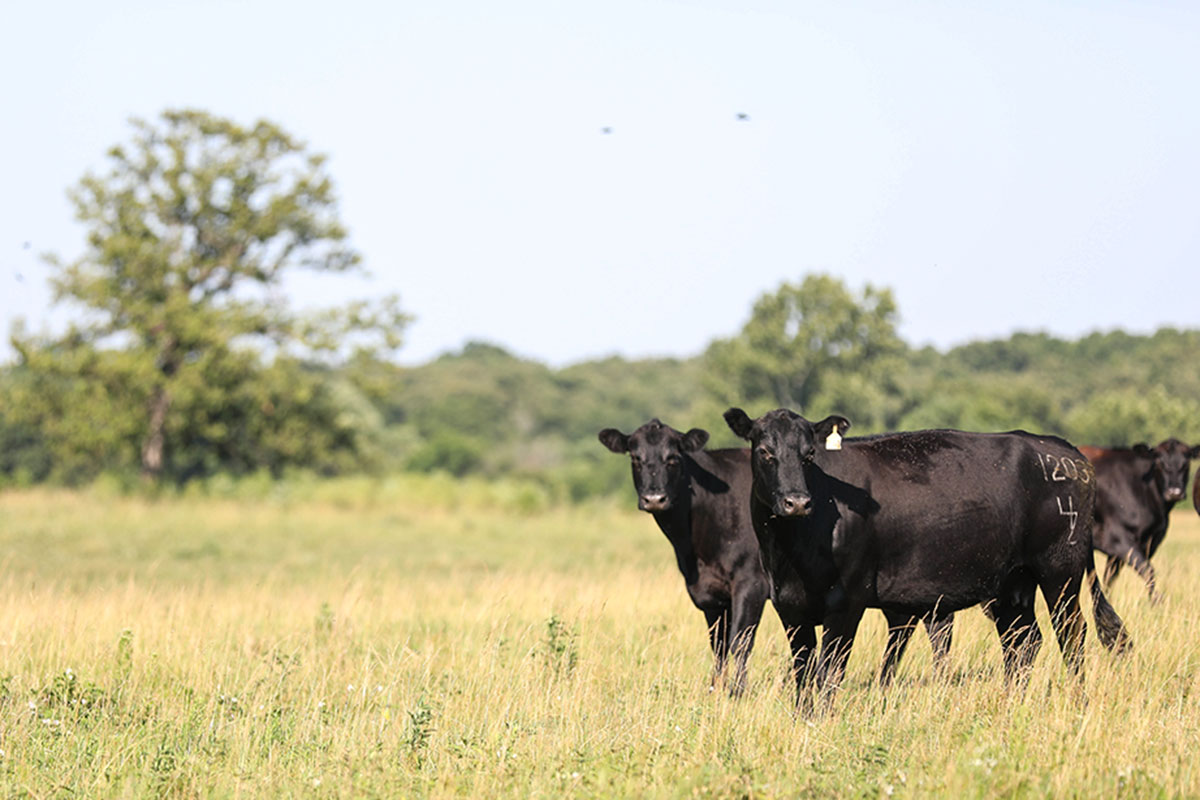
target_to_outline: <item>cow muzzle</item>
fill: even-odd
[[[639,496],[639,509],[652,512],[667,510],[669,506],[668,496],[664,493],[646,493]]]
[[[806,516],[812,511],[812,498],[806,494],[790,494],[780,497],[777,503],[775,511],[777,516],[792,517],[801,517]]]
[[[1164,498],[1168,501],[1172,501],[1172,502],[1181,500],[1186,495],[1183,489],[1175,487],[1170,487],[1164,493]]]

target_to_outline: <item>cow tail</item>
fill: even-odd
[[[1109,650],[1119,654],[1132,650],[1132,639],[1123,622],[1102,591],[1095,569],[1093,553],[1089,550],[1089,560],[1088,576],[1093,604],[1093,613],[1098,635],[1103,645]]]

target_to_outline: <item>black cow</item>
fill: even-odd
[[[1123,563],[1129,563],[1145,581],[1151,602],[1158,602],[1155,573],[1150,561],[1166,534],[1171,510],[1185,495],[1191,460],[1200,455],[1200,447],[1190,447],[1177,439],[1169,438],[1153,449],[1142,443],[1131,448],[1101,448],[1085,446],[1079,449],[1094,463],[1098,491],[1095,511],[1094,547],[1108,556],[1105,572],[1106,586],[1116,577]]]
[[[724,416],[732,431],[751,442],[752,482],[751,515],[771,584],[772,600],[790,634],[799,698],[806,701],[816,624],[824,627],[816,680],[828,699],[839,684],[864,609],[879,607],[893,620],[945,614],[984,602],[1001,638],[1006,675],[1016,678],[1032,660],[1041,642],[1034,613],[1035,590],[1041,586],[1067,666],[1080,673],[1085,629],[1078,598],[1083,578],[1092,563],[1091,533],[1094,484],[1090,463],[1064,440],[1025,433],[981,434],[942,430],[891,434],[840,441],[839,433],[850,426],[845,418],[833,415],[815,424],[783,408],[755,420],[733,407]],[[1128,634],[1095,580],[1090,581],[1098,635],[1109,649],[1128,647]]]
[[[737,667],[729,691],[739,695],[746,684],[746,664],[769,591],[767,578],[762,566],[746,500],[750,490],[749,452],[744,449],[702,450],[710,434],[697,428],[683,434],[653,419],[628,435],[610,427],[599,432],[599,440],[614,453],[629,453],[639,509],[650,512],[672,545],[692,603],[704,612],[715,659],[714,682],[722,675],[730,651]]]

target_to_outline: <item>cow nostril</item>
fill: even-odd
[[[807,496],[785,496],[780,501],[780,509],[785,515],[794,516],[801,516],[806,514],[811,510],[812,504],[811,498]]]

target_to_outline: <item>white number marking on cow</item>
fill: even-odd
[[[1047,458],[1053,461],[1055,465],[1054,469],[1051,474],[1052,479],[1055,481],[1064,481],[1068,479],[1068,477],[1063,466],[1063,460],[1048,454]]]
[[[1068,501],[1066,509],[1064,509],[1061,496],[1056,498],[1060,515],[1068,517],[1069,521],[1069,533],[1068,544],[1076,544],[1073,537],[1079,512],[1074,509],[1073,502],[1073,497],[1067,496]]]
[[[1078,459],[1062,458],[1049,454],[1036,453],[1044,478],[1048,482],[1059,482],[1071,480],[1078,480],[1085,484],[1089,483],[1093,474],[1091,464],[1085,460]],[[1048,469],[1048,463],[1053,469]]]
[[[1064,472],[1068,478],[1075,480],[1079,480],[1079,474],[1077,466],[1073,460],[1065,457],[1061,462],[1064,468]]]

